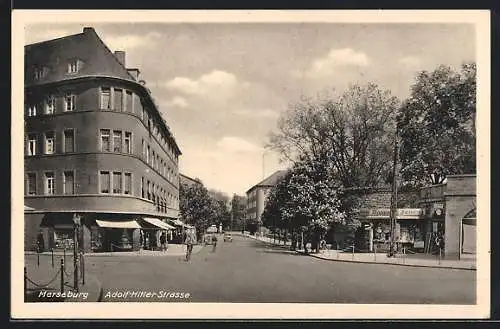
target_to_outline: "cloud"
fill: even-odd
[[[255,118],[278,118],[279,116],[279,112],[269,109],[259,109],[255,110],[243,109],[238,109],[240,110],[235,110],[233,113],[237,115],[246,117]]]
[[[101,36],[103,40],[108,47],[113,50],[124,50],[128,51],[134,48],[143,47],[147,47],[155,45],[155,44],[161,36],[161,34],[154,32],[150,32],[145,35],[133,34],[118,35],[110,36],[109,34]]]
[[[187,107],[189,105],[187,101],[182,97],[178,96],[175,96],[170,103],[171,104],[178,107],[183,108]]]
[[[230,136],[226,136],[217,141],[217,146],[221,151],[233,153],[251,153],[262,152],[262,148],[256,145],[241,138],[237,137]]]
[[[354,67],[365,67],[369,65],[370,61],[369,57],[365,53],[356,51],[350,48],[345,48],[343,49],[331,49],[327,55],[314,60],[310,66],[303,75],[304,77],[311,78],[318,78],[332,76],[341,68]],[[300,72],[296,70],[292,71],[292,76],[298,77],[302,76]]]
[[[399,59],[398,62],[401,66],[402,65],[413,68],[418,66],[422,63],[421,62],[420,58],[413,56],[409,55],[411,56],[406,56]]]
[[[234,74],[220,70],[214,70],[209,73],[203,75],[196,79],[192,79],[185,77],[176,77],[162,84],[167,89],[183,93],[189,95],[195,95],[205,97],[229,97],[234,93],[239,83],[237,78]]]

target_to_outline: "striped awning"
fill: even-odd
[[[116,228],[133,229],[137,229],[142,227],[138,224],[136,220],[122,220],[118,221],[118,220],[114,221],[104,220],[96,220],[96,224],[97,223],[99,227],[106,228]]]
[[[176,228],[164,222],[159,219],[150,217],[143,217],[142,219],[152,225],[155,226],[160,229],[167,230],[171,230]]]

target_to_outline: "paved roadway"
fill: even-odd
[[[163,296],[167,292],[181,292],[190,294],[189,300],[193,302],[279,302],[350,303],[475,304],[475,271],[409,267],[390,265],[350,263],[321,260],[269,246],[262,242],[234,235],[234,242],[219,243],[216,253],[212,253],[210,246],[205,247],[188,262],[177,256],[165,257],[132,257],[128,256],[94,257],[87,257],[87,269],[98,276],[104,287],[104,301],[146,301],[150,302],[163,301],[187,301],[182,299],[170,299]],[[107,293],[122,292],[144,291],[157,294],[157,297],[129,298],[108,298]]]

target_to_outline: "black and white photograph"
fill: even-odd
[[[489,316],[490,237],[489,196],[490,28],[488,11],[195,11],[52,11],[14,10],[12,28],[13,78],[12,133],[12,316],[35,318],[412,318],[484,318]]]

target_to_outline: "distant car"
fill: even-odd
[[[224,242],[232,242],[232,235],[227,233],[225,234],[224,235]]]

